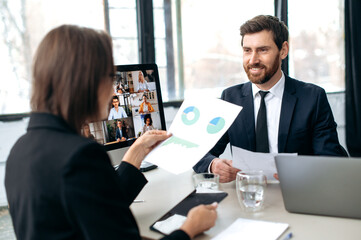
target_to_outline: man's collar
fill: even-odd
[[[282,72],[282,76],[281,77],[277,82],[272,88],[268,90],[271,94],[275,96],[282,97],[284,89],[285,83],[285,76],[283,72],[284,71],[280,71]],[[254,99],[256,95],[259,91],[265,91],[260,89],[259,89],[256,84],[252,83],[252,92]]]

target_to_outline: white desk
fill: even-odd
[[[210,239],[215,236],[231,224],[238,218],[245,218],[288,223],[290,226],[283,236],[292,231],[293,235],[292,240],[318,240],[322,239],[333,240],[348,239],[346,240],[361,239],[361,220],[320,216],[300,214],[293,214],[286,211],[284,207],[280,188],[278,184],[269,184],[267,188],[265,204],[265,208],[262,212],[254,213],[247,213],[243,212],[238,203],[237,196],[235,190],[235,182],[220,185],[220,189],[230,194],[219,204],[218,211],[218,218],[216,222],[216,226],[203,234],[195,238],[196,240]],[[131,208],[136,218],[142,236],[155,239],[160,239],[162,235],[150,230],[149,226],[162,216],[184,198],[193,190],[192,178],[193,170],[180,175],[174,175],[161,169],[156,169],[145,173],[148,183],[136,199],[146,200],[145,202],[132,204]]]

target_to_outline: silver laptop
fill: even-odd
[[[290,212],[353,218],[357,218],[361,219],[361,158],[330,157],[318,156],[276,156],[275,159],[280,181],[280,185],[286,210]]]

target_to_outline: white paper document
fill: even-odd
[[[232,146],[233,167],[240,169],[243,171],[248,170],[262,170],[265,174],[268,182],[277,181],[273,176],[277,171],[274,157],[280,155],[287,155],[294,156],[298,154],[294,153],[290,153],[292,154],[286,153],[275,154],[269,153],[261,153],[249,151],[238,147]]]
[[[286,223],[269,222],[265,221],[253,220],[248,219],[238,218],[234,223],[211,240],[236,240],[240,239],[245,240],[274,240],[278,239],[281,234],[290,226]]]
[[[185,99],[175,117],[169,130],[173,135],[150,152],[145,159],[145,161],[153,163],[166,170],[175,174],[180,174],[192,168],[217,142],[229,128],[243,107],[241,107],[216,98],[214,99]]]
[[[174,215],[162,221],[156,222],[153,227],[159,231],[167,235],[174,231],[178,229],[182,226],[186,219],[186,217],[181,215],[175,214]]]

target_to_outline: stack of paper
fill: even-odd
[[[262,153],[249,151],[238,147],[232,146],[233,163],[233,167],[240,169],[243,171],[252,170],[262,170],[266,176],[268,183],[275,182],[279,182],[273,176],[277,171],[274,156],[296,156],[298,153],[278,153],[280,154],[272,153]]]

